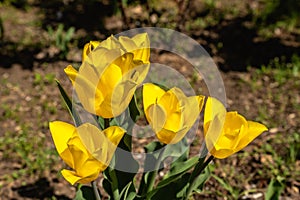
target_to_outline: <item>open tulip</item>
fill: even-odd
[[[247,121],[244,117],[236,112],[226,112],[226,110],[222,103],[215,98],[209,97],[206,103],[204,114],[204,134],[207,148],[212,155],[217,158],[222,159],[227,157],[239,151],[249,144],[253,140],[263,132],[268,129],[262,124],[255,122],[251,121]]]
[[[78,71],[74,69],[71,65],[64,70],[71,80],[80,101],[85,109],[89,112],[105,118],[111,118],[120,115],[127,107],[138,85],[142,83],[148,72],[149,68],[150,46],[147,34],[139,34],[131,38],[123,36],[118,39],[112,36],[98,44],[99,43],[92,43],[88,44],[83,54],[83,62]]]
[[[173,144],[179,142],[186,134],[194,124],[201,111],[203,104],[204,96],[196,96],[186,97],[184,93],[178,88],[173,88],[167,91],[165,91],[159,87],[151,83],[143,84],[143,103],[145,115],[149,123],[156,134],[157,138],[163,143],[168,144]]]
[[[112,158],[117,146],[126,131],[121,128],[116,126],[110,127],[102,131],[92,124],[86,123],[76,128],[72,125],[61,121],[56,121],[49,124],[53,140],[57,150],[60,156],[64,161],[72,170],[63,169],[61,172],[65,179],[72,184],[79,183],[88,183],[96,179],[99,175],[99,173],[105,170],[109,164]]]

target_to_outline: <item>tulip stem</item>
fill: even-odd
[[[149,174],[149,182],[146,187],[146,194],[151,191],[152,191],[153,187],[154,186],[156,177],[160,167],[162,157],[163,157],[164,152],[165,148],[162,148],[159,153],[157,160],[154,167],[154,171],[151,171]]]
[[[204,163],[202,162],[198,162],[194,169],[194,170],[191,175],[190,178],[189,182],[190,184],[187,191],[185,198],[185,200],[188,200],[190,195],[192,192],[194,188],[194,186],[196,182],[197,178],[207,166],[214,158],[215,157],[211,155],[211,156],[208,157]]]
[[[109,128],[110,124],[109,121],[110,123],[110,119],[108,118],[104,118],[104,129]]]
[[[117,179],[116,171],[113,169],[109,169],[109,175],[110,175],[112,180],[111,187],[113,198],[114,199],[116,200],[119,199],[119,195],[118,182],[118,177]],[[110,119],[108,118],[104,118],[104,129],[106,129],[110,127]]]
[[[95,197],[96,200],[101,200],[101,199],[96,183],[96,181],[92,181],[91,183]]]

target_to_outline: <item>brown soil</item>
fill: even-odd
[[[64,18],[60,19],[58,15],[59,10],[46,3],[42,5],[36,4],[29,10],[0,5],[0,15],[3,19],[5,33],[4,39],[0,44],[0,104],[9,106],[10,110],[16,111],[16,116],[4,117],[8,114],[6,108],[0,107],[0,138],[9,133],[15,138],[26,126],[30,134],[35,133],[35,137],[44,137],[43,147],[54,147],[48,128],[48,121],[59,120],[73,123],[63,103],[55,83],[51,78],[47,79],[47,75],[51,74],[55,76],[67,90],[72,95],[71,85],[63,71],[67,65],[73,63],[77,64],[81,56],[80,50],[85,42],[96,38],[100,40],[113,33],[117,33],[122,30],[123,23],[120,17],[112,16],[112,13],[102,13],[95,19],[93,5],[86,5],[91,7],[84,7],[80,4],[77,8],[80,16],[72,16],[73,5],[63,10]],[[261,80],[257,80],[257,86],[253,89],[251,84],[255,68],[269,63],[274,57],[284,55],[288,61],[294,53],[300,55],[300,49],[299,34],[282,32],[267,40],[260,38],[257,34],[257,30],[248,28],[244,25],[250,20],[248,16],[241,13],[238,17],[225,19],[218,24],[205,29],[191,30],[185,33],[197,40],[210,54],[220,68],[227,94],[228,110],[237,110],[247,118],[255,120],[260,113],[256,106],[266,104],[268,115],[278,122],[269,127],[271,131],[262,135],[244,150],[250,153],[254,148],[259,148],[267,141],[278,133],[290,133],[300,131],[299,110],[295,111],[289,104],[278,104],[298,95],[298,103],[300,103],[299,88],[294,88],[292,83],[277,86],[271,77],[265,77]],[[47,169],[38,175],[34,173],[15,177],[14,172],[28,167],[13,149],[0,150],[0,199],[50,199],[54,197],[58,199],[70,199],[74,197],[75,188],[70,186],[58,173],[64,166],[62,160],[51,164],[51,169]],[[237,171],[233,174],[255,175],[251,181],[247,180],[243,186],[246,191],[253,188],[262,193],[266,191],[269,181],[253,172],[270,158],[263,155],[256,155],[243,158],[235,155],[228,159],[215,161],[215,166],[220,168],[224,165],[235,167]],[[73,43],[78,45],[68,55],[66,60],[58,59],[57,49],[47,42],[46,26],[58,23],[65,23],[67,27],[74,26],[77,31]],[[166,52],[159,52],[152,58],[162,63],[174,62],[174,68],[193,80],[193,73],[186,68],[184,62],[177,59],[172,55]],[[285,199],[297,199],[300,195],[300,183],[298,178],[293,181],[290,181],[285,190]],[[221,188],[216,180],[209,180],[205,187],[206,191],[218,192],[225,194],[222,199],[226,199],[227,191]],[[216,169],[215,174],[221,177],[230,177],[234,175],[225,169]],[[195,199],[208,199],[217,197],[208,192],[195,196]],[[286,92],[279,100],[274,100],[273,92]],[[196,80],[195,87],[204,87],[201,78]],[[99,5],[105,11],[109,5],[104,2]],[[137,15],[141,14],[138,7],[136,10],[129,10]],[[29,23],[39,22],[43,23],[35,26],[28,26]],[[232,185],[242,184],[230,179]],[[91,10],[89,16],[83,11]],[[277,109],[281,109],[282,113],[278,115]],[[219,43],[222,43],[222,48],[218,49]],[[9,17],[10,13],[14,13],[14,17]],[[37,80],[40,74],[43,80]],[[31,162],[35,162],[35,158],[30,158]],[[300,169],[299,159],[296,164]],[[250,71],[245,68],[251,66]],[[50,155],[56,158],[60,159],[55,155]],[[46,14],[42,15],[43,10]]]

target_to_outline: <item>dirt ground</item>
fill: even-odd
[[[75,188],[70,186],[58,172],[65,166],[55,152],[48,126],[49,121],[60,120],[72,123],[55,82],[56,78],[72,95],[71,84],[62,70],[69,64],[79,64],[81,57],[81,49],[84,43],[93,39],[101,40],[110,35],[120,32],[123,28],[124,22],[120,16],[102,12],[95,18],[93,7],[81,7],[85,4],[78,5],[78,17],[73,17],[72,12],[73,7],[57,10],[49,3],[33,3],[26,9],[15,6],[0,4],[0,16],[3,20],[4,34],[4,39],[0,41],[0,104],[0,199],[70,199],[74,197]],[[229,189],[212,177],[206,184],[204,193],[194,195],[194,199],[233,199],[235,188],[240,195],[234,196],[240,199],[262,199],[272,176],[285,176],[285,187],[280,199],[298,199],[300,195],[300,166],[299,155],[296,151],[295,160],[287,166],[284,159],[281,164],[275,159],[275,155],[284,157],[287,149],[291,148],[290,143],[283,144],[282,140],[287,140],[291,134],[300,135],[300,77],[289,78],[279,81],[273,71],[259,73],[261,66],[269,64],[271,60],[277,57],[285,56],[286,62],[290,62],[293,55],[300,55],[300,33],[287,32],[283,30],[275,31],[273,37],[266,39],[258,35],[256,28],[246,28],[251,21],[246,13],[240,12],[233,17],[229,15],[216,24],[202,28],[192,28],[182,31],[200,43],[213,58],[220,70],[226,90],[228,109],[238,111],[248,119],[257,120],[269,126],[269,131],[263,134],[240,153],[227,159],[214,161],[214,174],[222,178],[233,187]],[[64,23],[67,27],[74,26],[76,30],[71,46],[66,58],[59,58],[59,49],[52,44],[47,32],[47,26],[59,23]],[[186,75],[195,88],[203,87],[203,83],[200,77],[194,77],[190,70],[185,68],[185,63],[168,52],[153,52],[152,61],[163,63],[172,62],[177,70]],[[126,13],[132,17],[128,19],[130,26],[139,26],[133,22],[137,22],[143,27],[143,21],[135,20],[143,14],[138,5],[127,8]],[[81,10],[91,10],[90,17]],[[192,148],[199,149],[199,142]],[[60,10],[63,14],[63,18],[59,17]],[[154,17],[160,13],[153,12]],[[280,170],[274,167],[281,165]],[[103,4],[105,10],[107,4]]]

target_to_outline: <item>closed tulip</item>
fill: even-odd
[[[105,170],[109,164],[112,158],[117,146],[126,131],[121,128],[116,126],[110,127],[102,131],[92,124],[86,123],[76,128],[72,125],[61,121],[56,121],[49,124],[52,137],[58,153],[64,161],[72,170],[64,169],[61,172],[65,179],[72,184],[79,183],[88,183],[96,179],[99,175],[99,173]]]
[[[98,44],[99,43],[90,43],[85,47],[83,55],[83,62],[78,71],[74,69],[71,65],[64,70],[72,82],[79,99],[85,109],[89,112],[105,118],[112,118],[118,116],[127,108],[138,85],[142,83],[148,72],[149,68],[150,46],[147,34],[139,34],[134,37],[130,38],[123,36],[118,39],[112,36]]]
[[[193,125],[198,117],[203,105],[204,96],[194,96],[188,97],[178,88],[173,88],[167,91],[165,91],[159,87],[151,83],[143,84],[143,103],[145,115],[148,121],[155,133],[160,142],[167,144],[173,144],[179,142],[183,138]]]
[[[227,157],[239,151],[245,147],[253,140],[267,129],[264,125],[257,122],[248,121],[241,115],[234,111],[232,112],[227,112],[223,104],[216,99],[211,97],[209,97],[206,103],[204,114],[204,134],[207,148],[212,155],[217,158],[222,159]]]

